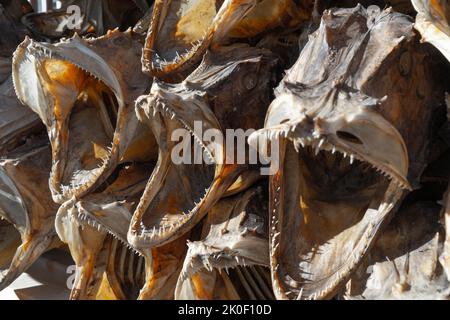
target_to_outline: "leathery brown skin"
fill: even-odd
[[[439,262],[439,257],[442,252],[442,242],[444,238],[444,230],[439,222],[440,206],[432,202],[416,202],[400,210],[380,236],[359,268],[353,275],[346,288],[345,297],[349,299],[366,299],[371,300],[404,299],[412,300],[421,299],[450,299],[450,284]]]
[[[314,1],[273,0],[203,0],[199,1],[165,0],[155,0],[151,24],[148,32],[142,60],[144,72],[168,82],[180,82],[193,71],[209,48],[221,45],[229,38],[240,39],[254,37],[271,30],[278,28],[283,29],[295,28],[310,18]]]
[[[422,34],[422,41],[430,43],[440,50],[445,57],[450,61],[450,3],[445,0],[411,0],[418,13],[416,19],[415,28]]]
[[[113,172],[121,163],[147,160],[139,158],[141,154],[151,155],[151,150],[156,150],[155,145],[147,128],[138,122],[134,110],[134,100],[150,87],[151,80],[140,72],[141,38],[131,31],[121,32],[115,30],[102,37],[91,39],[83,39],[77,36],[54,44],[36,42],[28,38],[16,49],[13,61],[13,77],[16,94],[23,103],[37,113],[47,128],[52,148],[52,158],[53,162],[50,180],[50,187],[54,201],[60,204],[75,197],[80,198],[98,188]],[[140,150],[150,150],[146,153]]]
[[[63,2],[63,6],[59,9],[46,12],[34,12],[26,14],[21,21],[33,32],[34,38],[41,40],[58,40],[63,37],[70,37],[77,33],[80,35],[93,34],[100,36],[105,34],[109,30],[117,28],[124,30],[134,25],[146,12],[150,8],[146,0],[125,0],[108,1],[86,0],[71,0]],[[81,16],[81,21],[78,25],[72,16],[76,11],[73,10],[73,5],[79,8]],[[69,23],[75,24],[73,26],[67,24]]]
[[[51,152],[47,137],[44,135],[33,137],[25,144],[8,153],[0,162],[0,267],[0,291],[8,286],[24,272],[45,252],[61,244],[54,229],[54,223],[57,207],[53,202],[47,184],[51,163]]]
[[[271,287],[269,265],[268,218],[268,194],[267,183],[249,189],[239,194],[220,200],[209,212],[203,230],[202,240],[188,243],[189,249],[176,288],[175,299],[182,300],[226,300],[249,299],[274,299]]]
[[[225,129],[257,129],[263,126],[265,111],[272,98],[271,88],[276,80],[273,71],[277,64],[277,58],[266,50],[241,45],[222,49],[221,52],[207,53],[201,65],[181,84],[172,85],[155,81],[149,95],[141,97],[137,102],[137,116],[151,128],[159,146],[159,160],[133,216],[128,233],[128,240],[134,247],[157,247],[173,241],[193,228],[206,214],[211,207],[232,187],[234,192],[238,192],[241,187],[247,187],[244,182],[241,186],[233,185],[237,179],[252,168],[248,163],[248,151],[246,155],[245,164],[236,164],[237,159],[226,158],[226,139],[211,144],[199,134],[195,124],[196,120],[200,123],[205,134],[209,130],[215,130],[225,136]],[[187,141],[189,148],[197,149],[199,155],[204,157],[198,162],[193,158],[194,152],[182,156],[188,160],[177,164],[172,158],[173,153],[179,155]],[[173,133],[182,128],[183,136],[172,137]],[[245,105],[240,101],[246,101]]]
[[[103,190],[89,195],[79,200],[70,200],[61,206],[57,216],[56,223],[58,233],[61,239],[68,244],[73,258],[76,263],[76,279],[71,295],[71,299],[83,300],[97,298],[104,273],[116,299],[172,299],[175,288],[176,280],[180,271],[186,250],[186,238],[182,238],[161,248],[136,250],[127,242],[126,237],[131,218],[131,214],[136,206],[147,182],[149,173],[153,165],[149,162],[126,165],[119,170],[115,179],[109,181]]]
[[[323,299],[333,297],[357,267],[375,240],[380,228],[397,206],[405,191],[416,185],[423,170],[430,136],[430,121],[444,96],[440,81],[432,80],[440,74],[433,66],[433,57],[426,46],[421,46],[413,30],[413,25],[407,16],[374,7],[367,10],[359,6],[353,9],[332,9],[324,12],[320,28],[311,36],[294,67],[290,69],[276,92],[277,97],[270,107],[264,128],[249,138],[250,145],[260,136],[272,141],[279,139],[281,170],[270,178],[270,202],[271,222],[270,247],[273,287],[277,299]]]

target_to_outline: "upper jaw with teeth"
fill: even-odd
[[[386,10],[367,10],[359,6],[353,9],[332,9],[325,12],[319,29],[311,35],[297,62],[288,72],[276,91],[277,96],[269,108],[264,128],[249,138],[251,145],[260,138],[279,143],[280,171],[271,178],[270,238],[271,264],[273,284],[277,299],[320,299],[332,297],[362,261],[385,223],[395,211],[407,190],[417,186],[421,173],[424,169],[431,136],[431,125],[429,121],[444,95],[444,87],[432,77],[436,63],[421,52],[429,50],[420,46],[412,24],[406,16]],[[429,88],[423,99],[418,101],[415,90],[419,88]]]
[[[296,28],[310,16],[312,9],[312,1],[304,1],[301,5],[292,0],[265,1],[255,0],[226,0],[218,7],[215,1],[204,0],[196,1],[184,1],[176,0],[170,1],[156,0],[149,31],[148,32],[143,57],[143,71],[171,83],[185,79],[199,63],[207,49],[221,46],[229,38],[245,38],[256,37],[270,29],[283,28]],[[190,23],[197,20],[203,22],[198,24]],[[172,41],[167,41],[168,37]]]
[[[176,238],[193,228],[204,216],[209,208],[224,195],[226,191],[249,166],[245,164],[227,165],[225,159],[225,142],[212,148],[202,135],[197,134],[196,121],[202,125],[202,134],[211,129],[224,135],[226,128],[241,128],[245,130],[262,127],[264,114],[271,98],[271,88],[275,80],[269,73],[278,65],[275,56],[266,50],[257,49],[247,46],[236,46],[214,53],[208,52],[201,64],[183,83],[173,85],[155,81],[149,95],[138,99],[136,110],[139,118],[151,128],[159,143],[159,160],[133,217],[128,234],[128,239],[134,246],[159,246]],[[172,141],[172,133],[181,128],[193,142],[192,146],[198,147],[203,154],[202,164],[175,164],[171,158],[173,149],[180,143]],[[240,100],[247,100],[247,105],[239,104]],[[173,194],[178,194],[177,199],[173,198]]]
[[[175,92],[174,87],[163,83],[154,82],[150,95],[140,97],[137,102],[137,108],[138,118],[150,127],[159,144],[159,160],[148,182],[147,186],[133,215],[128,234],[128,241],[137,247],[154,247],[163,245],[188,232],[198,221],[197,211],[204,204],[204,200],[210,191],[210,185],[205,185],[205,189],[201,191],[198,199],[192,199],[192,206],[182,213],[178,214],[175,221],[163,218],[160,222],[148,227],[143,223],[145,213],[159,192],[163,192],[164,188],[170,188],[171,180],[166,178],[168,171],[182,165],[171,164],[171,152],[174,144],[171,140],[171,130],[176,128],[185,130],[193,138],[194,144],[200,149],[202,154],[210,160],[213,166],[216,160],[221,158],[220,154],[214,154],[202,140],[202,137],[196,135],[194,128],[194,119],[205,119],[202,123],[204,129],[217,129],[221,127],[209,109],[203,96],[197,92]],[[176,212],[181,208],[172,208],[167,208]],[[183,108],[178,103],[181,102],[179,93],[182,97]],[[186,194],[192,191],[185,190]],[[199,172],[201,179],[203,174]]]
[[[115,30],[99,38],[85,40],[77,36],[67,40],[63,40],[56,44],[38,43],[27,38],[16,50],[13,60],[13,77],[16,94],[21,101],[39,115],[42,121],[47,127],[53,153],[53,163],[50,179],[50,185],[54,201],[61,204],[75,196],[80,197],[99,186],[113,171],[123,158],[136,130],[138,123],[132,108],[135,99],[149,87],[150,79],[143,74],[135,71],[140,69],[139,57],[143,47],[138,38],[132,31],[122,32]],[[72,121],[95,121],[92,112],[98,117],[96,122],[91,124],[82,132],[71,132],[79,130],[77,126],[72,125]],[[78,144],[78,148],[73,149],[74,143]],[[27,90],[30,86],[36,89]],[[86,135],[82,142],[82,135]]]

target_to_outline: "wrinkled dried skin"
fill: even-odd
[[[100,36],[105,34],[109,30],[118,28],[125,31],[128,27],[132,27],[144,14],[149,8],[146,0],[129,0],[123,1],[111,0],[107,1],[89,0],[71,0],[69,1],[64,1],[62,8],[57,10],[39,13],[28,13],[22,20],[25,25],[31,30],[36,38],[44,40],[56,40],[65,37],[71,37],[76,33],[80,35],[93,34]],[[73,15],[75,12],[71,6],[78,6],[81,14],[81,22],[76,21]]]
[[[400,211],[380,236],[364,262],[353,276],[347,285],[346,298],[375,300],[386,299],[450,299],[450,284],[442,270],[438,259],[441,251],[444,231],[439,224],[439,205],[427,202],[421,202],[412,205]]]
[[[52,158],[53,162],[50,180],[50,186],[54,201],[60,203],[70,200],[73,196],[81,197],[96,189],[112,174],[118,165],[128,162],[149,160],[140,157],[153,157],[152,152],[158,149],[147,128],[138,122],[134,110],[134,100],[150,86],[150,80],[140,72],[140,57],[142,45],[132,31],[123,32],[113,31],[100,38],[85,40],[77,37],[56,44],[40,43],[27,39],[16,50],[13,61],[13,79],[17,95],[22,102],[37,113],[47,128],[52,147]]]
[[[425,48],[421,47],[408,17],[400,14],[357,6],[353,9],[333,9],[325,12],[319,29],[312,35],[294,67],[290,69],[276,92],[277,97],[269,109],[264,129],[249,138],[252,145],[258,137],[280,142],[280,171],[270,179],[271,209],[271,263],[274,291],[278,299],[321,299],[333,297],[365,256],[384,222],[395,209],[405,190],[417,184],[417,180],[424,169],[425,157],[429,140],[430,120],[444,95]]]
[[[273,299],[273,294],[270,283],[270,276],[268,272],[269,260],[268,224],[268,197],[267,186],[260,186],[220,201],[210,210],[204,228],[202,240],[188,243],[189,248],[177,286],[175,298],[181,300],[218,300],[255,299]]]
[[[411,0],[418,13],[416,19],[415,28],[421,33],[423,41],[430,43],[442,52],[442,53],[450,62],[450,3],[445,0]]]
[[[155,2],[151,26],[148,32],[143,58],[143,68],[144,72],[168,82],[179,82],[192,72],[201,60],[208,48],[223,44],[227,38],[247,38],[254,37],[277,28],[284,29],[295,28],[309,19],[312,11],[313,1],[303,1],[299,4],[292,0],[198,0],[191,0],[187,1],[175,0],[171,1],[157,0]]]
[[[138,117],[150,127],[159,145],[159,159],[133,217],[128,234],[128,240],[134,247],[151,247],[160,246],[176,239],[190,230],[204,217],[207,212],[226,192],[231,186],[234,193],[248,186],[245,182],[232,186],[238,177],[243,175],[250,177],[245,172],[249,171],[248,157],[243,165],[239,165],[232,159],[225,159],[226,141],[218,141],[214,144],[210,143],[197,131],[195,122],[199,122],[204,134],[208,129],[224,134],[226,129],[257,129],[262,127],[266,109],[272,98],[271,89],[274,83],[274,71],[277,59],[268,51],[244,46],[236,46],[214,54],[208,53],[199,68],[181,84],[173,85],[155,82],[149,95],[140,98],[137,102]],[[185,161],[176,162],[172,155],[181,155],[183,145],[187,146],[183,156]],[[203,158],[198,161],[195,154]]]
[[[8,154],[6,158],[0,161],[0,234],[1,241],[0,262],[1,273],[0,278],[0,290],[4,289],[31,266],[44,252],[60,244],[54,229],[54,222],[57,208],[52,201],[50,192],[47,185],[51,162],[51,152],[45,135],[40,137],[31,139],[28,143]]]

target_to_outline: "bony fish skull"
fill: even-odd
[[[319,29],[311,35],[297,62],[288,72],[276,91],[276,97],[267,114],[265,128],[251,136],[249,140],[252,145],[260,138],[279,143],[280,170],[270,178],[271,267],[274,291],[278,299],[321,299],[333,297],[365,256],[383,224],[396,208],[405,191],[418,184],[418,179],[424,169],[432,119],[444,96],[442,84],[436,77],[439,73],[426,48],[421,47],[408,16],[372,6],[368,9],[358,6],[352,9],[333,9],[325,11]]]
[[[39,43],[27,38],[16,50],[13,61],[13,79],[17,95],[22,102],[36,112],[46,126],[52,147],[53,164],[50,179],[50,186],[54,201],[60,203],[70,200],[73,196],[81,197],[100,186],[114,171],[119,164],[126,162],[137,160],[143,155],[151,157],[152,150],[157,151],[155,141],[148,137],[147,129],[138,123],[134,110],[134,100],[150,86],[150,80],[140,72],[140,55],[142,48],[139,38],[132,31],[122,32],[115,30],[102,37],[93,39],[83,39],[75,35],[72,39],[62,41],[56,44]]]

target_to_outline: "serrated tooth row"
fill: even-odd
[[[206,36],[206,32],[204,36],[201,40],[194,41],[196,42],[191,42],[191,49],[186,49],[184,53],[176,52],[173,60],[169,61],[161,57],[156,51],[148,50],[152,52],[152,57],[151,61],[148,61],[147,64],[150,65],[153,70],[159,69],[161,72],[166,67],[173,64],[178,64],[188,59],[192,52],[196,51],[201,47]]]
[[[195,207],[188,213],[183,212],[180,218],[175,222],[169,225],[164,225],[158,228],[155,225],[152,230],[147,230],[141,220],[140,227],[140,234],[139,236],[145,239],[152,239],[157,237],[161,237],[166,234],[166,233],[178,228],[188,221],[190,219],[191,219],[199,204],[201,204],[204,199],[209,192],[209,188],[206,188],[204,196],[197,202],[194,201]]]

